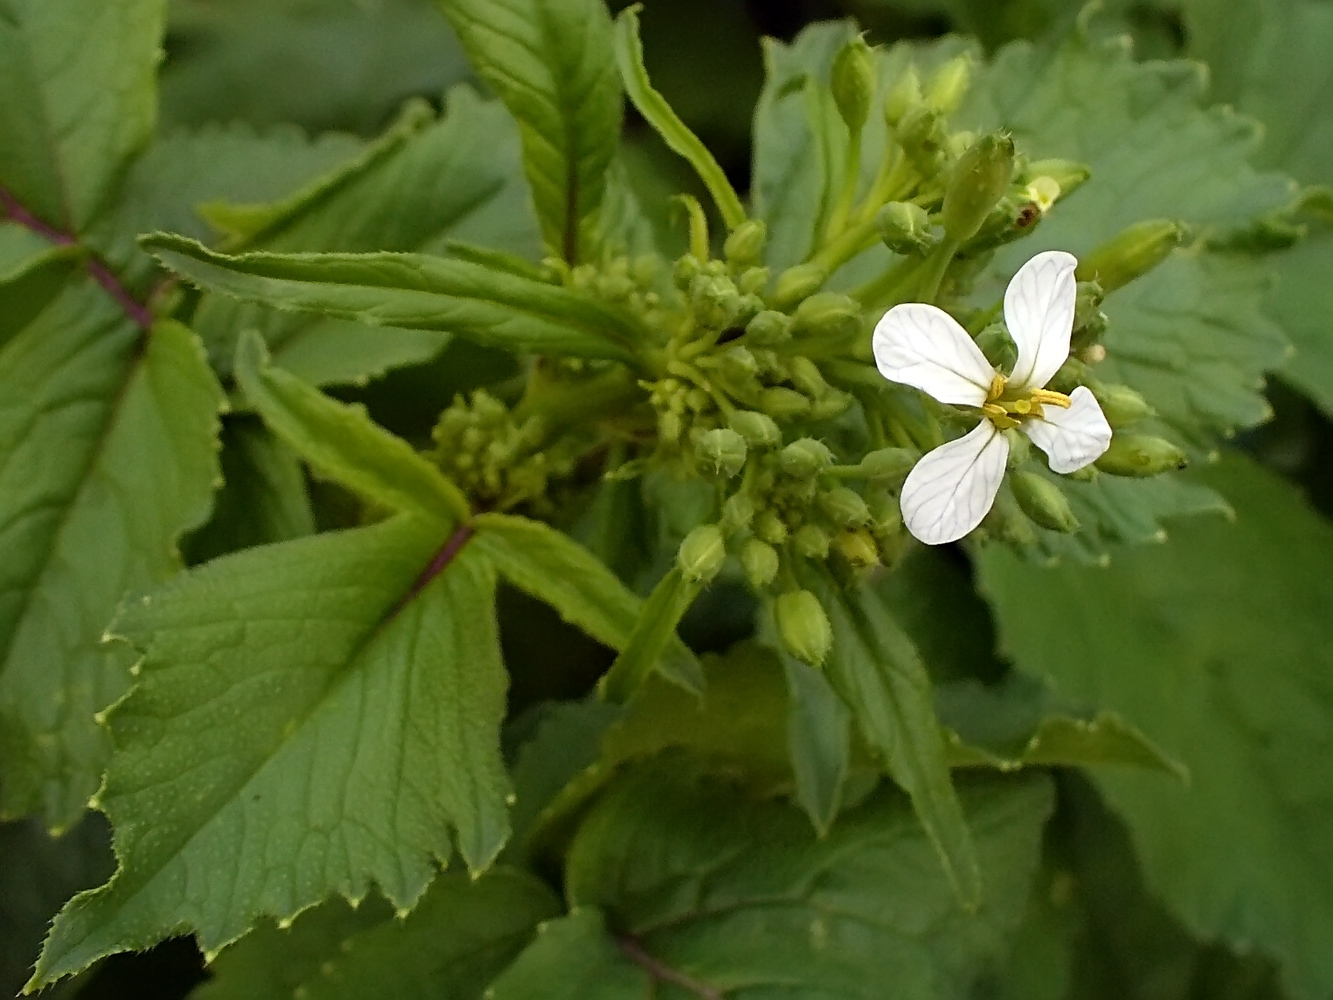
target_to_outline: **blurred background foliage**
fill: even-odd
[[[173,0],[161,82],[165,130],[217,125],[348,133],[348,143],[376,135],[410,96],[438,101],[447,87],[472,79],[460,49],[431,0]],[[1061,807],[1048,831],[1047,868],[1010,966],[983,986],[978,1000],[1246,1000],[1282,996],[1270,963],[1194,939],[1146,889],[1127,834],[1089,781],[1071,773],[1062,777]],[[653,81],[743,189],[748,179],[751,117],[764,77],[762,36],[789,39],[812,20],[854,16],[878,43],[959,33],[976,36],[989,50],[1021,38],[1040,45],[1075,28],[1081,7],[1066,0],[649,0],[643,15],[647,62]],[[1097,34],[1129,35],[1139,59],[1190,57],[1209,63],[1214,98],[1264,122],[1268,136],[1259,160],[1311,185],[1333,182],[1333,3],[1314,0],[1104,0],[1088,25]],[[1333,514],[1333,333],[1333,237],[1316,224],[1310,239],[1285,255],[1270,310],[1303,354],[1268,392],[1276,417],[1239,443],[1257,460],[1302,487],[1314,507]],[[0,857],[27,857],[24,866],[0,865],[0,997],[13,995],[35,953],[49,916],[74,889],[99,883],[111,867],[103,818],[92,814],[78,829],[53,842],[32,823],[0,827]],[[600,654],[543,608],[512,594],[501,603],[516,705],[580,694],[605,665]],[[342,395],[365,401],[379,420],[408,437],[425,438],[442,398],[493,378],[504,357],[457,341],[435,361],[400,369]],[[990,657],[996,639],[988,608],[974,597],[962,559],[922,551],[894,581],[900,608],[928,607],[933,594],[964,600],[967,620],[943,631],[923,614],[916,637],[923,647],[960,645],[971,662]],[[148,1000],[183,996],[205,975],[192,943],[177,940],[142,955],[117,957],[45,995]],[[665,195],[695,183],[631,112],[629,165],[641,190]],[[745,616],[724,600],[708,604],[687,623],[692,639],[704,646],[729,643]],[[319,508],[336,522],[337,497],[325,497]],[[552,664],[551,649],[561,650],[564,663]]]

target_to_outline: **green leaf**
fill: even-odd
[[[1329,329],[1328,318],[1333,315],[1333,287],[1327,279],[1333,264],[1333,228],[1316,224],[1307,238],[1280,256],[1276,262],[1278,281],[1268,301],[1268,312],[1293,342],[1294,352],[1281,370],[1282,377],[1308,395],[1326,414],[1333,415],[1333,336]]]
[[[155,78],[164,21],[165,0],[0,0],[0,93],[6,95],[0,113],[0,186],[49,225],[80,232],[103,210],[127,162],[146,144],[154,129],[156,114]]]
[[[351,1000],[380,994],[404,1000],[446,998],[453,1000],[481,1000],[487,986],[531,940],[540,922],[559,913],[558,900],[546,885],[527,873],[498,869],[477,880],[454,874],[437,879],[415,910],[400,921],[379,913],[379,919],[368,922],[342,904],[329,904],[299,919],[288,932],[265,928],[228,950],[212,967],[216,978],[190,995],[195,1000],[288,1000],[296,992],[313,1000]],[[298,963],[289,959],[293,945],[300,949]]]
[[[599,684],[599,694],[611,703],[623,704],[665,658],[673,644],[680,641],[676,638],[676,628],[702,588],[699,584],[686,580],[678,568],[673,567],[658,583],[644,605],[628,641]]]
[[[190,929],[209,954],[244,934],[263,915],[286,919],[334,894],[358,901],[374,883],[399,909],[413,906],[455,847],[474,873],[488,867],[508,835],[505,776],[498,745],[506,688],[494,610],[495,570],[460,530],[451,536],[439,523],[402,515],[376,525],[248,550],[196,569],[128,604],[113,628],[142,651],[137,686],[109,715],[116,750],[98,800],[113,824],[120,869],[107,885],[75,898],[56,919],[32,985],[75,972],[102,955],[139,948]],[[195,878],[204,879],[197,893],[179,889]]]
[[[237,378],[246,396],[272,430],[309,463],[318,474],[341,483],[365,499],[397,511],[410,511],[448,525],[469,518],[471,510],[463,494],[439,469],[402,439],[373,423],[363,407],[341,403],[287,373],[268,365],[264,343],[253,331],[240,344],[236,366]]]
[[[618,651],[627,648],[645,605],[603,563],[575,541],[538,521],[504,515],[482,514],[475,522],[480,532],[475,543],[484,549],[506,581],[556,609],[562,617],[605,645]],[[677,684],[696,693],[703,689],[702,671],[696,658],[673,633],[660,653],[657,669]]]
[[[831,684],[850,708],[862,734],[888,774],[908,794],[952,884],[965,905],[974,905],[982,894],[982,872],[973,838],[969,832],[949,772],[945,735],[935,714],[930,679],[913,643],[889,611],[864,585],[854,590],[842,588],[823,576],[811,580],[833,626],[834,644],[825,668]]]
[[[747,214],[726,175],[709,150],[689,129],[661,95],[652,86],[645,68],[639,26],[639,5],[634,5],[622,12],[617,20],[615,30],[615,59],[628,96],[635,106],[670,149],[688,161],[707,188],[728,228],[734,229],[746,220]]]
[[[476,71],[504,103],[521,127],[525,168],[548,250],[572,264],[591,260],[597,239],[597,221],[608,170],[618,143],[623,111],[620,84],[615,71],[611,20],[602,0],[437,0],[452,25]]]
[[[843,787],[850,768],[852,713],[833,689],[824,674],[789,655],[783,653],[782,661],[788,692],[787,740],[789,757],[794,776],[797,800],[821,835],[828,833],[842,803]]]
[[[144,239],[145,247],[188,282],[204,289],[288,311],[312,313],[374,325],[458,333],[482,344],[520,352],[628,360],[637,330],[633,319],[584,294],[466,262],[413,254],[387,253],[347,254],[289,254],[251,253],[233,256],[216,253],[193,240],[159,234]]]
[[[1092,775],[1110,803],[1128,824],[1152,888],[1198,935],[1262,949],[1278,959],[1294,997],[1325,997],[1333,986],[1333,957],[1325,945],[1333,934],[1333,806],[1328,733],[1333,730],[1333,668],[1327,640],[1327,609],[1332,598],[1327,568],[1333,555],[1333,529],[1306,507],[1294,490],[1247,461],[1231,457],[1209,473],[1206,480],[1236,503],[1235,525],[1212,520],[1180,524],[1171,545],[1127,552],[1104,570],[1037,570],[1000,551],[987,552],[981,562],[982,584],[995,605],[1004,647],[1023,671],[1047,678],[1067,697],[1123,716],[1190,769],[1188,789],[1169,778],[1099,769]]]
[[[0,286],[15,282],[48,263],[61,258],[77,258],[78,252],[76,248],[54,244],[25,227],[9,221],[0,221]]]
[[[678,763],[647,769],[613,787],[584,823],[569,853],[567,892],[575,908],[571,917],[553,923],[494,985],[495,1000],[558,996],[593,996],[610,1000],[668,995],[751,1000],[775,996],[881,998],[889,982],[895,995],[927,998],[964,996],[990,957],[1001,951],[1020,920],[1038,856],[1040,830],[1051,803],[1050,788],[1042,778],[969,784],[964,796],[988,875],[985,894],[972,914],[961,908],[905,798],[890,790],[843,816],[828,836],[818,839],[799,810],[783,804],[753,800],[741,787],[693,778]]]
[[[0,755],[0,770],[5,776],[0,812],[10,816],[39,811],[51,827],[71,826],[97,788],[108,751],[107,736],[93,718],[126,691],[130,661],[123,651],[102,648],[103,633],[125,591],[158,583],[180,568],[177,539],[207,518],[218,469],[215,446],[222,395],[191,332],[177,324],[163,321],[145,335],[90,278],[79,276],[0,351],[0,541]]]

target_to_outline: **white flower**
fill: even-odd
[[[1043,388],[1068,358],[1076,298],[1075,257],[1062,251],[1045,251],[1026,262],[1008,285],[1003,303],[1007,326],[1017,349],[1017,362],[1008,378],[994,369],[965,330],[943,310],[923,302],[896,305],[877,323],[872,345],[878,369],[886,379],[918,388],[943,403],[977,408],[984,417],[973,431],[928,453],[910,472],[900,496],[905,526],[918,540],[933,545],[955,541],[976,528],[992,505],[1006,469],[1010,445],[1001,430],[1018,426],[1048,457],[1051,470],[1070,474],[1094,461],[1108,449],[1113,432],[1091,391],[1082,385],[1067,396]]]

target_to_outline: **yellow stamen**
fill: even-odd
[[[986,398],[986,403],[992,403],[1003,395],[1006,385],[1006,378],[1002,374],[996,373],[993,378],[991,385]]]
[[[1070,397],[1064,394],[1050,390],[1042,389],[1034,389],[1029,391],[1033,403],[1054,405],[1066,409],[1071,408],[1072,402]]]

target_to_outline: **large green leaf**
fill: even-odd
[[[650,769],[616,785],[587,818],[570,850],[566,889],[576,910],[547,930],[494,985],[495,1000],[559,997],[638,998],[677,996],[756,998],[795,996],[830,999],[883,997],[890,983],[894,996],[928,998],[964,997],[978,972],[997,953],[1020,921],[1037,860],[1040,829],[1052,800],[1042,777],[968,784],[964,797],[988,876],[985,894],[973,914],[961,908],[905,798],[890,790],[845,815],[826,837],[819,839],[797,808],[749,799],[744,789],[712,781],[698,781],[676,765]]]
[[[312,1000],[353,1000],[381,994],[401,1000],[480,1000],[486,987],[531,940],[540,922],[559,913],[559,902],[549,888],[529,874],[499,868],[476,881],[454,874],[437,879],[415,910],[401,922],[369,905],[370,916],[333,902],[303,916],[287,931],[264,927],[224,953],[212,968],[215,978],[190,995],[196,1000],[290,1000],[295,991]]]
[[[162,322],[149,333],[139,330],[92,280],[81,276],[0,349],[0,545],[6,555],[0,566],[0,771],[3,775],[2,811],[10,816],[39,810],[48,823],[59,828],[73,823],[98,785],[109,746],[93,717],[125,692],[129,657],[101,645],[104,631],[124,593],[163,580],[180,566],[177,538],[206,519],[218,470],[215,439],[222,396],[193,335],[178,324]]]
[[[590,259],[597,242],[597,220],[609,168],[618,144],[622,113],[622,99],[612,40],[612,22],[603,0],[438,0],[478,74],[504,102],[519,124],[523,139],[524,164],[548,249],[572,264]]]
[[[156,121],[155,78],[166,0],[0,0],[0,92],[6,96],[0,109],[0,187],[51,226],[81,232],[103,208],[128,161],[148,141]]]
[[[1181,524],[1170,545],[1126,553],[1102,570],[1032,568],[997,550],[981,559],[983,585],[995,604],[1004,647],[1024,671],[1048,678],[1069,697],[1122,714],[1189,767],[1193,779],[1187,789],[1167,777],[1097,770],[1096,782],[1128,824],[1153,888],[1197,934],[1264,950],[1278,958],[1294,996],[1323,998],[1333,987],[1333,853],[1333,755],[1333,662],[1329,656],[1327,610],[1333,597],[1327,570],[1333,555],[1333,528],[1310,512],[1292,489],[1247,461],[1232,458],[1208,473],[1207,482],[1233,499],[1238,517],[1234,525],[1215,520]]]
[[[198,287],[284,310],[354,320],[371,325],[457,333],[483,344],[519,352],[627,359],[637,330],[633,319],[583,293],[466,261],[399,253],[339,254],[288,254],[254,253],[231,256],[216,253],[189,239],[156,234],[144,243],[167,266]]]
[[[505,776],[498,747],[507,683],[500,657],[494,607],[495,571],[481,554],[438,523],[402,515],[377,525],[250,550],[217,560],[127,604],[114,629],[143,652],[137,686],[109,718],[116,748],[98,803],[112,820],[120,870],[107,886],[75,898],[58,917],[38,967],[37,983],[67,975],[110,952],[140,948],[188,928],[209,953],[238,938],[264,914],[286,919],[333,894],[360,900],[374,882],[396,907],[412,907],[455,846],[473,871],[484,870],[508,837]]]

